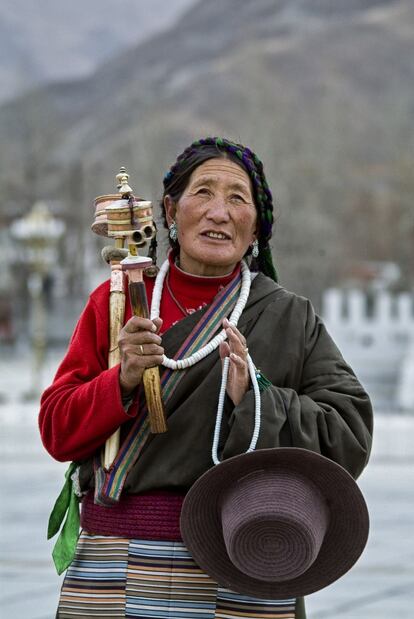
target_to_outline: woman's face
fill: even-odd
[[[204,162],[193,171],[186,188],[176,204],[168,195],[164,200],[168,226],[174,219],[177,223],[178,233],[180,267],[187,272],[206,276],[223,275],[229,273],[242,258],[256,237],[257,215],[249,176],[241,167],[229,159],[215,158]]]

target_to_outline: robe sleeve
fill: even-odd
[[[257,449],[284,446],[301,447],[320,453],[342,465],[355,478],[359,476],[368,460],[372,441],[372,409],[369,397],[333,341],[320,318],[314,312],[312,306],[308,301],[302,367],[300,383],[297,389],[273,385],[261,393],[262,420]],[[228,420],[229,434],[223,449],[223,459],[246,450],[251,440],[254,420],[254,399],[253,390],[249,390],[240,404],[234,408]],[[255,361],[260,367],[260,359]]]
[[[48,452],[58,461],[82,460],[91,456],[117,428],[137,413],[137,403],[135,399],[126,410],[122,401],[119,380],[119,365],[109,369],[107,365],[108,351],[108,312],[100,309],[102,304],[97,302],[104,298],[108,309],[108,294],[103,294],[99,288],[100,294],[91,297],[81,315],[71,339],[68,350],[50,387],[46,389],[42,397],[39,418],[39,424],[42,441]]]

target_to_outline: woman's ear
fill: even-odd
[[[175,220],[176,212],[176,207],[175,203],[171,197],[171,196],[167,194],[164,198],[164,206],[166,217],[166,219],[168,226]]]

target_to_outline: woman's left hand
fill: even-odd
[[[227,386],[227,394],[236,406],[240,403],[245,394],[248,390],[250,380],[247,359],[247,352],[246,339],[236,327],[232,326],[228,320],[224,318],[223,327],[226,331],[227,337],[227,341],[221,343],[219,350],[222,362],[226,356],[230,359]]]

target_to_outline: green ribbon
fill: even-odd
[[[48,540],[57,534],[64,520],[64,523],[52,552],[52,555],[56,570],[59,575],[63,573],[73,561],[79,536],[80,522],[80,518],[79,507],[80,499],[74,492],[71,476],[77,468],[77,463],[72,462],[67,470],[65,474],[65,483],[56,501],[49,518],[47,536]]]
[[[272,386],[272,384],[261,371],[262,370],[256,369],[256,376],[259,388],[259,390],[261,393],[267,389]]]

